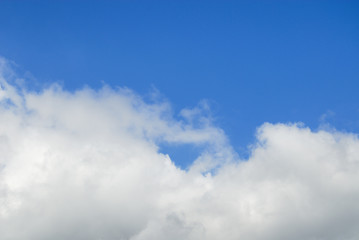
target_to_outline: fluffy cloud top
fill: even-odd
[[[338,132],[314,131],[296,124],[264,124],[257,130],[257,144],[252,146],[251,156],[245,160],[239,159],[221,129],[212,124],[210,118],[205,115],[202,107],[183,110],[181,119],[173,118],[168,102],[147,103],[128,89],[113,89],[106,87],[99,90],[85,88],[76,92],[68,92],[55,85],[38,92],[33,92],[14,84],[14,76],[5,60],[1,58],[0,71],[0,238],[6,240],[61,240],[66,239],[89,240],[134,240],[189,239],[268,240],[289,239],[298,240],[333,239],[350,240],[359,239],[359,141],[357,135]],[[203,150],[187,171],[176,167],[169,156],[160,153],[158,144],[168,143],[200,145]]]

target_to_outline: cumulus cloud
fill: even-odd
[[[350,240],[359,238],[359,140],[357,135],[332,131],[313,131],[299,124],[264,124],[257,130],[257,142],[251,146],[251,156],[247,159],[240,159],[233,150],[223,130],[215,126],[206,114],[207,106],[203,104],[196,108],[181,110],[181,117],[175,118],[168,102],[148,103],[129,89],[104,87],[99,90],[84,88],[75,92],[68,92],[55,84],[40,91],[30,91],[16,84],[16,77],[6,60],[0,59],[0,238],[5,240],[86,239],[101,240],[221,239],[263,240],[292,239],[296,240],[333,239]],[[169,156],[159,152],[160,143],[192,144],[201,147],[202,151],[187,171],[176,167]]]

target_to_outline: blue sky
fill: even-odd
[[[103,82],[113,87],[126,86],[144,96],[155,87],[172,103],[175,113],[186,107],[193,107],[203,99],[208,100],[217,124],[225,131],[236,150],[241,153],[253,141],[256,128],[265,122],[302,122],[314,129],[323,123],[329,123],[339,130],[359,132],[359,5],[356,1],[68,1],[0,1],[0,55],[17,63],[20,68],[31,73],[41,85],[57,81],[62,83],[65,89],[72,91],[86,85],[99,89]]]

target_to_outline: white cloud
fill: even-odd
[[[5,59],[0,60],[0,238],[5,240],[86,239],[102,240],[125,239],[137,240],[152,239],[239,239],[244,240],[255,239],[346,240],[359,238],[359,140],[355,134],[322,131],[314,132],[300,125],[278,124],[265,124],[260,127],[257,134],[258,141],[252,148],[252,153],[247,161],[239,160],[221,129],[212,124],[210,118],[205,116],[206,105],[182,111],[183,120],[174,119],[168,102],[147,103],[130,90],[105,88],[96,91],[87,87],[72,94],[55,85],[36,93],[12,84],[14,76]],[[188,171],[181,170],[174,165],[169,156],[159,153],[158,143],[169,142],[201,145],[204,150]]]

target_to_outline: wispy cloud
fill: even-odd
[[[216,127],[205,113],[207,107],[204,103],[197,108],[182,110],[182,119],[173,118],[169,102],[148,103],[129,89],[105,87],[99,90],[87,88],[74,92],[69,92],[56,85],[34,92],[15,85],[6,60],[1,59],[0,87],[0,238],[12,240],[23,239],[129,239],[133,240],[154,239],[274,239],[358,239],[359,207],[359,141],[357,135],[347,133],[322,131],[314,132],[308,128],[294,124],[263,124],[257,131],[257,142],[253,147],[249,159],[239,160],[222,129]],[[187,171],[175,167],[170,157],[159,152],[159,144],[165,142],[185,143],[203,146],[203,151]]]

